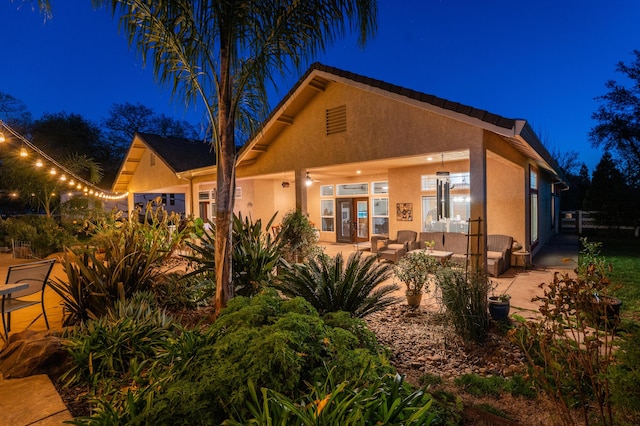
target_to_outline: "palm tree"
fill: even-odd
[[[247,140],[267,113],[266,84],[273,80],[277,72],[284,74],[292,67],[299,70],[311,56],[324,49],[336,38],[356,28],[361,46],[376,32],[377,4],[375,0],[271,0],[267,1],[247,0],[208,1],[204,0],[93,0],[95,6],[107,5],[114,14],[119,14],[121,26],[128,36],[130,45],[134,46],[146,61],[150,59],[157,79],[163,84],[171,85],[174,93],[188,105],[200,99],[204,104],[211,131],[211,141],[215,149],[217,169],[217,190],[215,227],[217,231],[215,253],[217,291],[215,303],[217,312],[225,306],[231,295],[232,216],[234,199],[236,154],[235,147],[236,134]]]

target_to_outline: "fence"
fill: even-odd
[[[589,211],[577,210],[575,211],[565,211],[561,212],[561,230],[567,232],[576,232],[580,235],[584,230],[593,229],[598,229],[602,230],[607,229],[618,229],[631,230],[638,229],[631,226],[616,226],[598,223],[599,222],[597,218],[599,212],[595,211]]]

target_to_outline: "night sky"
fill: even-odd
[[[592,172],[602,153],[591,148],[587,133],[594,124],[590,117],[599,104],[593,99],[605,93],[605,81],[612,79],[623,82],[623,76],[614,70],[618,61],[631,62],[633,49],[640,49],[640,0],[379,0],[378,35],[364,50],[359,50],[353,37],[338,41],[326,54],[314,59],[319,62],[513,118],[527,119],[547,146],[564,151],[575,150]],[[151,67],[144,68],[140,59],[128,49],[124,36],[118,33],[118,24],[106,10],[93,10],[90,0],[53,0],[53,19],[47,20],[26,1],[0,0],[2,67],[0,73],[0,90],[23,101],[36,119],[44,113],[76,113],[96,122],[105,117],[110,106],[115,103],[141,103],[160,113],[198,125],[203,111],[186,110],[180,101],[171,104],[170,88],[163,89],[155,83]],[[281,84],[279,93],[270,100],[274,106],[299,77],[297,73]]]

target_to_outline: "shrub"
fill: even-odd
[[[278,239],[272,237],[268,230],[276,214],[270,220],[263,231],[261,219],[254,223],[249,216],[243,220],[241,213],[233,216],[233,228],[232,277],[234,289],[234,294],[242,296],[250,296],[256,294],[273,279],[273,274],[280,258],[280,253]],[[215,272],[215,224],[210,222],[211,230],[203,233],[199,244],[187,243],[194,253],[194,255],[184,257],[197,265],[193,272],[189,273],[187,277],[197,275],[212,276]]]
[[[180,419],[185,424],[220,424],[232,411],[243,417],[247,414],[246,402],[250,395],[248,384],[250,381],[260,387],[267,387],[295,399],[305,392],[305,383],[322,382],[328,368],[341,380],[373,380],[380,375],[390,372],[391,368],[378,345],[368,346],[345,329],[327,326],[310,305],[300,298],[281,300],[271,289],[251,298],[237,297],[232,300],[208,332],[214,343],[200,350],[188,369],[179,369],[180,373],[144,414],[144,423],[159,424],[165,419]],[[367,371],[367,376],[362,376],[362,371]],[[351,319],[355,323],[361,320]]]
[[[375,256],[363,256],[361,252],[357,252],[350,255],[346,263],[341,253],[332,258],[322,255],[314,257],[304,264],[297,264],[287,265],[281,278],[277,284],[277,288],[287,296],[304,298],[322,315],[329,312],[344,311],[349,312],[352,316],[360,318],[381,310],[397,302],[397,298],[390,296],[394,291],[398,290],[398,286],[394,284],[381,284],[391,276],[391,270],[387,264],[377,262]]]
[[[102,383],[114,380],[121,383],[132,379],[131,366],[143,364],[153,359],[175,333],[176,323],[156,306],[153,296],[148,293],[140,293],[130,300],[116,302],[103,317],[89,321],[72,332],[64,344],[75,364],[66,374],[69,383],[91,383],[99,387]]]
[[[2,241],[0,245],[11,246],[11,240],[29,241],[34,255],[43,258],[54,252],[60,251],[66,246],[74,244],[76,240],[73,236],[56,222],[53,218],[39,215],[27,215],[22,217],[9,218],[3,221],[0,233],[3,234]]]
[[[157,300],[159,305],[169,310],[194,309],[200,308],[206,306],[215,294],[215,281],[207,275],[198,275],[185,277],[185,275],[173,272],[159,276],[152,286],[152,290]]]
[[[491,289],[491,283],[486,275],[482,270],[475,273],[467,273],[454,268],[445,267],[437,269],[436,282],[441,291],[442,301],[447,310],[447,317],[452,323],[457,334],[468,342],[483,342],[486,338],[490,323],[488,308],[488,295]]]
[[[541,302],[540,311],[542,318],[538,321],[524,321],[518,329],[510,333],[513,341],[523,349],[531,369],[532,375],[539,389],[547,394],[555,403],[563,420],[571,423],[572,415],[571,410],[578,406],[582,411],[584,423],[588,425],[594,416],[600,423],[606,425],[613,425],[613,418],[609,370],[614,363],[614,350],[617,344],[615,334],[610,334],[605,321],[604,331],[591,327],[594,325],[585,309],[590,310],[594,290],[606,294],[608,280],[595,265],[586,267],[578,276],[574,277],[567,273],[555,273],[553,282],[542,285],[544,296],[533,299]]]
[[[228,420],[223,424],[230,426],[238,426],[246,424],[317,425],[413,425],[417,426],[430,425],[436,416],[432,407],[433,400],[430,395],[421,390],[412,390],[399,375],[386,375],[363,387],[354,386],[349,381],[335,385],[330,372],[326,380],[311,387],[308,393],[302,396],[299,401],[263,387],[259,397],[253,385],[250,386],[250,399],[247,404],[251,413],[250,419]]]
[[[311,255],[316,254],[319,249],[316,244],[318,240],[318,235],[312,224],[308,221],[308,215],[299,210],[294,210],[285,214],[282,220],[281,229],[279,235],[283,258],[290,263],[295,263],[302,262]]]
[[[150,290],[162,272],[163,264],[182,238],[181,234],[169,232],[167,217],[159,209],[155,212],[148,208],[146,223],[128,220],[122,220],[95,225],[93,241],[97,247],[67,249],[62,264],[66,274],[66,279],[56,279],[51,286],[63,299],[66,325],[97,318],[102,315],[119,300],[127,299],[137,292]]]

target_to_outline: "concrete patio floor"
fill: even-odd
[[[553,276],[556,271],[572,271],[577,264],[578,254],[578,237],[574,235],[557,235],[533,260],[526,270],[521,267],[511,269],[497,278],[492,278],[496,285],[496,295],[505,292],[511,295],[511,315],[517,314],[529,319],[536,318],[537,306],[531,299],[542,294],[539,284],[553,281]],[[46,374],[19,379],[0,379],[0,425],[58,425],[72,418],[65,405]],[[32,319],[40,313],[40,305],[13,312],[12,319],[12,333],[23,330],[28,326],[32,330],[47,330],[42,316],[29,326]],[[62,329],[62,309],[59,298],[53,290],[47,289],[45,295],[45,305],[51,329]],[[356,251],[353,244],[323,244],[326,254],[333,256],[340,251],[346,256]],[[13,259],[10,254],[0,254],[0,278],[4,281],[9,265],[32,261],[28,259]],[[435,298],[430,295],[422,298],[422,306],[436,310],[439,308]],[[64,279],[66,276],[60,263],[56,262],[51,277]],[[401,288],[398,293],[404,301],[404,290],[400,282]],[[4,341],[0,338],[0,346],[4,346]]]

